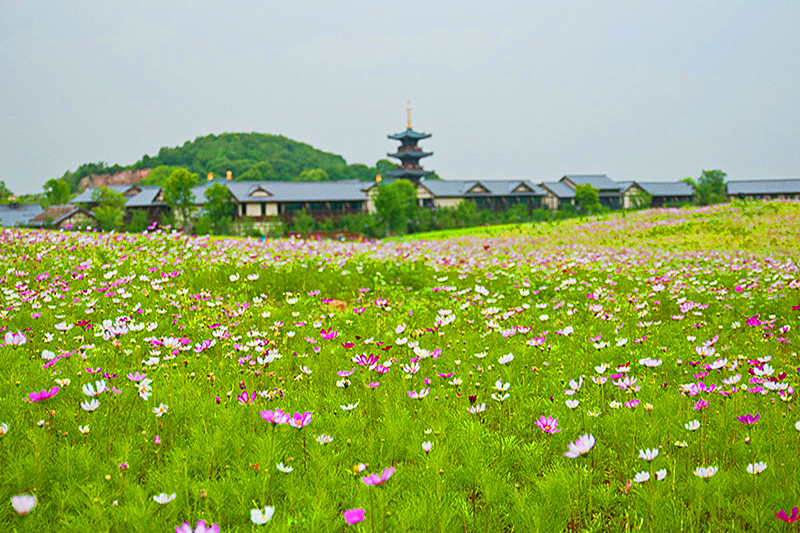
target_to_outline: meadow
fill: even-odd
[[[800,203],[727,204],[703,209],[662,209],[550,224],[507,226],[372,243],[198,238],[161,230],[140,235],[4,229],[0,232],[0,492],[1,531],[361,531],[526,532],[543,531],[797,531],[800,500],[800,416],[795,391],[800,375],[797,334],[800,322]]]

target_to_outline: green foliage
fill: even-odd
[[[204,192],[204,196],[206,200],[205,209],[209,218],[215,234],[220,235],[230,234],[232,221],[236,213],[236,206],[228,189],[223,185],[219,183],[215,183],[209,187]]]
[[[234,181],[267,181],[279,179],[278,176],[273,167],[268,161],[260,161],[240,175],[234,177]]]
[[[164,185],[169,177],[174,171],[179,170],[179,167],[161,165],[152,169],[148,176],[142,180],[141,184],[151,186],[164,186]]]
[[[702,206],[723,203],[726,201],[725,188],[725,183],[726,173],[720,170],[712,170],[708,171],[704,170],[697,181],[690,177],[685,178],[684,181],[694,186],[693,197],[695,204]]]
[[[45,207],[53,205],[62,205],[67,203],[70,198],[70,190],[69,185],[66,181],[59,179],[50,179],[43,185],[44,195],[42,203],[42,207]]]
[[[120,193],[106,187],[97,187],[92,194],[92,201],[97,203],[93,210],[93,212],[101,228],[105,231],[117,230],[121,227],[123,220],[125,200],[124,196]]]
[[[177,169],[170,174],[163,187],[163,195],[164,201],[177,215],[179,222],[185,225],[189,223],[190,216],[195,204],[195,198],[192,189],[198,182],[198,175],[190,173],[185,169]]]
[[[324,170],[320,168],[316,168],[314,169],[307,169],[302,171],[297,178],[296,181],[310,182],[314,182],[329,181],[328,173]]]
[[[575,191],[575,199],[577,205],[584,214],[591,214],[600,212],[602,209],[599,199],[599,194],[597,189],[588,183],[577,185]]]
[[[4,181],[0,181],[0,204],[4,204],[8,202],[8,198],[13,194],[7,187]]]
[[[131,233],[140,233],[147,229],[149,223],[147,210],[142,209],[132,209],[131,211],[130,220],[126,226],[126,230]]]
[[[305,234],[312,232],[314,229],[314,220],[311,215],[310,215],[303,210],[299,210],[293,214],[292,222],[290,231],[294,233]]]
[[[385,225],[388,233],[403,234],[408,231],[409,222],[413,219],[417,205],[417,199],[416,186],[407,180],[397,180],[387,184],[379,185],[375,201],[375,205],[378,215]]]

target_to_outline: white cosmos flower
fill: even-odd
[[[661,469],[656,472],[656,479],[660,481],[661,480],[665,479],[665,478],[667,474],[667,470],[665,469]]]
[[[719,467],[713,466],[709,467],[699,467],[695,469],[694,474],[705,479],[712,477],[717,471]]]
[[[632,480],[637,483],[642,483],[648,481],[650,478],[650,473],[645,471],[637,473]]]
[[[570,399],[565,402],[567,406],[568,407],[572,409],[576,408],[579,404],[579,401]]]
[[[340,405],[340,408],[345,411],[349,411],[355,409],[359,404],[358,400],[357,402],[356,402],[352,404]]]
[[[0,436],[3,436],[8,433],[8,424],[6,423],[0,423]]]
[[[508,390],[510,386],[510,382],[506,382],[505,385],[502,380],[500,379],[499,378],[495,384],[495,387],[498,392],[504,392]]]
[[[602,364],[598,366],[593,367],[598,374],[602,374],[608,369],[608,365],[606,364]]]
[[[752,463],[747,466],[747,471],[752,474],[758,474],[764,471],[767,467],[766,463],[762,462],[758,462],[756,463]]]
[[[81,406],[83,410],[90,412],[94,411],[95,410],[99,407],[100,403],[99,402],[96,398],[94,398],[89,401],[87,401],[81,402]]]
[[[84,425],[86,426],[78,426],[78,430],[84,435],[89,433],[89,425]]]
[[[161,493],[153,497],[153,500],[157,503],[162,504],[162,505],[170,502],[175,499],[176,495],[175,493],[168,495],[165,493]]]
[[[85,395],[92,397],[100,396],[104,392],[107,390],[105,380],[99,380],[95,382],[94,387],[90,384],[83,385],[82,390]]]
[[[685,428],[690,431],[694,431],[698,429],[700,426],[700,422],[697,420],[693,420],[685,424]]]
[[[11,498],[11,502],[13,507],[17,514],[21,515],[29,513],[35,506],[37,502],[35,495],[16,495]]]
[[[275,510],[275,506],[267,506],[263,509],[251,509],[251,520],[254,524],[261,525],[267,523],[271,519],[274,514]]]
[[[643,459],[647,461],[650,461],[656,458],[659,454],[658,449],[648,449],[644,450],[640,450],[639,454],[639,458]]]
[[[503,356],[498,359],[499,364],[506,364],[512,361],[514,358],[513,354],[509,353]]]
[[[282,462],[278,464],[277,465],[277,469],[282,472],[287,473],[289,473],[293,471],[293,467],[285,466]]]

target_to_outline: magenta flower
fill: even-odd
[[[787,514],[784,510],[780,510],[778,513],[774,513],[776,517],[781,520],[788,523],[793,523],[799,520],[800,516],[798,513],[799,510],[798,507],[793,507],[791,517],[787,515]]]
[[[364,520],[365,510],[362,508],[357,509],[345,510],[343,514],[344,518],[347,523],[351,525],[355,524]]]
[[[382,474],[379,476],[377,473],[366,476],[362,478],[362,482],[368,485],[372,486],[381,484],[389,479],[393,474],[396,468],[390,467],[383,470]]]
[[[131,373],[127,374],[127,377],[130,381],[137,382],[144,380],[147,376],[146,373],[141,373],[137,371],[136,373]]]
[[[27,339],[26,335],[20,331],[13,333],[9,331],[5,334],[4,339],[5,343],[8,345],[18,346],[26,343]]]
[[[214,524],[209,526],[204,520],[199,520],[193,530],[191,526],[188,522],[184,522],[181,526],[177,526],[175,529],[176,533],[219,533],[219,528],[218,524]]]
[[[542,416],[536,421],[536,424],[540,429],[546,433],[553,434],[561,431],[557,426],[557,419],[550,416],[546,417]]]
[[[290,426],[300,429],[305,426],[309,424],[312,418],[312,412],[305,412],[303,413],[294,413],[292,417],[288,422]]]
[[[257,394],[254,390],[249,397],[247,391],[243,391],[240,395],[236,396],[236,398],[240,404],[252,404],[256,401]]]
[[[760,414],[751,415],[747,414],[749,415],[745,415],[737,417],[738,420],[744,424],[748,424],[748,425],[756,423],[759,419],[760,418]]]
[[[367,367],[375,365],[379,361],[379,357],[373,354],[365,355],[367,354],[363,354],[353,358],[352,361],[358,365],[361,366]]]
[[[421,399],[428,395],[430,392],[430,388],[422,388],[419,392],[412,390],[407,393],[410,398],[417,399]]]
[[[327,340],[331,340],[338,336],[338,331],[333,329],[332,327],[331,327],[327,330],[321,329],[320,333],[323,339]]]
[[[28,398],[31,402],[36,402],[48,399],[54,396],[59,392],[60,388],[55,386],[49,390],[50,391],[45,390],[29,393]]]
[[[696,403],[693,408],[693,410],[701,410],[709,405],[709,402],[701,398]]]

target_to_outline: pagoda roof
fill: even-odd
[[[420,150],[418,151],[400,151],[393,153],[387,153],[387,156],[399,159],[419,159],[430,156],[434,153],[432,152],[425,152]]]
[[[422,177],[427,176],[433,173],[433,171],[425,170],[399,169],[393,169],[384,173],[390,176],[400,177],[407,176]]]
[[[428,138],[432,136],[432,134],[423,133],[414,131],[410,127],[403,132],[395,134],[389,135],[388,134],[388,138],[396,140],[411,139],[419,140]]]

